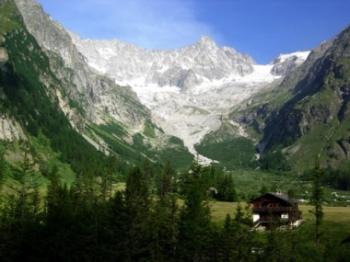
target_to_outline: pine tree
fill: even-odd
[[[319,162],[317,162],[313,174],[313,186],[312,191],[311,202],[314,206],[314,210],[312,212],[315,218],[315,241],[318,246],[320,243],[320,235],[321,237],[320,228],[323,218],[323,209],[322,205],[323,199],[323,191],[321,181],[323,173],[321,169],[320,170]]]
[[[279,240],[275,228],[273,228],[268,232],[267,241],[263,257],[264,257],[263,261],[271,261],[276,262],[281,260],[278,260],[279,254],[278,253]]]
[[[151,238],[150,246],[152,261],[172,261],[175,256],[177,233],[178,231],[177,226],[178,220],[176,199],[174,195],[169,195],[163,197],[156,202],[153,211],[152,211],[150,224]]]
[[[174,184],[173,182],[175,174],[175,171],[171,166],[170,162],[167,162],[162,171],[159,183],[158,190],[158,194],[160,198],[162,198],[166,197],[169,193],[173,192],[174,188]]]
[[[210,213],[208,204],[206,183],[201,180],[202,170],[201,166],[195,162],[186,177],[184,183],[184,191],[185,203],[180,213],[179,230],[179,246],[178,253],[180,261],[201,261],[209,255],[207,251],[209,246],[211,230],[210,217]]]
[[[128,236],[128,217],[126,205],[124,195],[122,192],[117,192],[114,197],[111,198],[109,202],[109,209],[107,221],[107,224],[105,228],[107,237],[107,249],[111,254],[112,261],[125,261],[128,256],[128,244],[127,240]]]
[[[128,259],[132,261],[137,261],[142,258],[149,257],[150,250],[148,246],[150,235],[149,227],[148,227],[150,215],[150,207],[149,184],[149,176],[143,173],[139,167],[135,167],[130,172],[127,180],[125,194],[125,198],[127,217],[128,235],[127,239],[128,243]]]
[[[236,209],[234,220],[234,222],[236,233],[236,243],[237,255],[236,259],[239,261],[249,261],[254,241],[254,234],[251,230],[252,223],[249,205],[248,205],[243,209],[240,203],[239,203]]]
[[[1,192],[1,187],[6,174],[8,167],[7,169],[7,164],[5,159],[4,156],[4,152],[5,152],[3,147],[0,144],[0,190]]]
[[[217,188],[218,192],[216,196],[216,197],[218,200],[234,202],[237,198],[237,195],[235,189],[233,179],[231,174],[223,174],[218,178],[218,182]]]
[[[234,224],[234,222],[229,214],[227,214],[219,241],[219,248],[220,250],[219,255],[219,259],[217,260],[224,262],[228,262],[235,261],[236,257],[236,230]]]
[[[268,192],[268,188],[264,185],[262,185],[262,186],[259,192],[260,192],[261,195],[263,195],[267,193]]]
[[[102,199],[104,199],[105,200],[110,198],[112,194],[113,175],[116,173],[118,160],[117,159],[115,156],[112,156],[107,159],[107,163],[103,175],[102,173],[101,182],[101,191]]]
[[[164,167],[160,179],[160,183],[158,193],[159,195],[152,212],[151,223],[152,240],[150,248],[151,250],[152,261],[170,261],[174,259],[175,255],[176,242],[178,229],[177,227],[178,219],[176,197],[172,192],[173,190],[173,180],[175,172],[172,168],[169,162]]]
[[[35,168],[35,163],[30,153],[30,149],[28,147],[24,147],[24,157],[23,161],[19,167],[16,171],[16,175],[19,182],[19,186],[17,194],[17,199],[15,203],[15,218],[24,223],[28,221],[33,218],[34,213],[37,209],[37,205],[36,207],[33,206],[34,202],[33,203],[33,198],[37,198],[36,194],[38,192],[36,183],[34,182]],[[35,201],[35,205],[39,204],[38,203],[37,199]]]

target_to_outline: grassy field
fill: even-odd
[[[345,207],[323,206],[324,215],[324,219],[321,228],[321,237],[326,239],[328,241],[334,241],[339,242],[350,235],[350,207]],[[229,214],[233,216],[236,210],[238,203],[220,202],[210,202],[212,220],[220,226],[223,225],[226,215]],[[314,220],[313,215],[310,211],[314,208],[309,205],[300,205],[299,207],[302,212],[303,218],[305,222],[302,225],[298,230],[300,230],[303,232],[313,232],[314,228]],[[243,208],[247,206],[246,203],[240,203]]]
[[[263,186],[268,190],[266,191],[274,192],[278,191],[285,192],[293,191],[295,198],[308,200],[310,198],[310,194],[312,190],[312,185],[311,181],[306,181],[296,173],[292,172],[286,172],[284,173],[267,171],[263,170],[242,169],[228,172],[232,174],[236,191],[241,201],[250,199],[259,195],[260,195],[260,191]],[[342,191],[329,187],[323,186],[324,194],[324,200],[329,206],[346,205],[350,205],[350,191]]]
[[[311,185],[302,181],[296,176],[292,174],[280,173],[275,173],[262,170],[242,169],[229,172],[233,175],[236,192],[242,197],[248,197],[255,195],[259,195],[260,189],[264,186],[270,191],[280,190],[287,193],[289,189],[298,189],[296,193],[301,193],[306,190],[310,190]]]
[[[324,216],[324,223],[326,227],[333,225],[338,228],[345,230],[350,234],[350,206],[345,207],[343,206],[323,206]],[[213,221],[219,224],[223,223],[227,214],[234,216],[238,203],[215,201],[211,201],[210,204],[211,214]],[[310,211],[314,208],[310,205],[298,205],[301,211],[306,224],[312,223],[313,217],[312,213]],[[240,185],[245,188],[249,189],[249,182],[255,178],[252,178],[243,172],[242,171],[240,179]],[[125,189],[125,183],[118,183],[113,186],[114,191],[121,191]],[[267,179],[272,177],[267,175],[259,179],[258,181],[262,182],[264,178]],[[240,202],[243,209],[247,207],[247,202]],[[179,205],[183,204],[183,200],[179,200]],[[281,179],[277,174],[275,178],[278,182],[278,178]],[[258,172],[257,172],[257,174],[263,174]],[[293,182],[292,180],[289,182]]]
[[[331,223],[340,224],[344,225],[350,231],[350,207],[341,207],[323,206],[324,214],[324,220],[325,224]],[[237,207],[238,203],[222,202],[216,201],[210,202],[211,213],[213,220],[219,223],[223,223],[224,220],[227,214],[234,215]],[[311,212],[313,207],[309,205],[300,205],[299,207],[302,212],[304,220],[307,222],[313,221],[313,216]],[[241,207],[245,208],[247,204],[245,203],[241,203]]]

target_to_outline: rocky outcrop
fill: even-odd
[[[110,116],[116,120],[122,122],[128,126],[134,128],[141,125],[146,118],[150,118],[150,113],[139,101],[135,93],[128,87],[122,87],[117,85],[110,79],[98,73],[88,65],[85,58],[76,47],[69,33],[63,27],[48,16],[37,2],[33,0],[14,0],[22,15],[27,28],[37,41],[39,45],[43,48],[50,59],[51,68],[55,74],[65,86],[61,87],[61,91],[69,96],[69,99],[74,100],[85,111],[83,117],[95,123],[101,123],[105,121],[106,112],[114,112]]]
[[[8,60],[9,58],[8,57],[7,50],[4,48],[0,47],[0,65],[5,64]]]
[[[19,123],[5,115],[0,115],[0,140],[11,141],[22,140],[26,139],[26,138],[22,129]]]
[[[279,57],[275,59],[273,63],[273,67],[271,71],[272,74],[277,75],[285,76],[291,73],[294,69],[303,64],[309,55],[310,53],[309,51],[306,51],[302,52],[297,52],[289,54],[280,55]]]
[[[333,41],[324,44],[313,52],[303,66],[294,73],[294,77],[299,76],[291,81],[290,79],[284,80],[281,88],[288,86],[293,94],[292,97],[267,119],[263,138],[259,145],[260,152],[266,152],[278,148],[295,147],[298,140],[303,139],[303,143],[298,146],[300,152],[305,150],[311,159],[317,157],[317,154],[321,154],[324,159],[324,164],[338,165],[343,159],[348,159],[347,140],[349,136],[349,132],[347,127],[349,124],[349,110],[348,105],[350,98],[349,92],[350,80],[350,27],[345,30]]]

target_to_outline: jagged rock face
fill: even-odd
[[[133,128],[142,125],[145,118],[149,118],[149,111],[141,105],[135,93],[129,87],[121,87],[117,85],[110,79],[97,73],[86,63],[85,58],[78,50],[74,44],[69,34],[62,26],[55,22],[44,12],[42,8],[36,1],[30,0],[14,0],[22,15],[29,32],[34,36],[41,47],[47,51],[52,69],[56,75],[66,85],[65,90],[71,97],[74,100],[81,103],[81,107],[85,109],[85,117],[96,123],[103,123],[106,115],[105,112],[111,112],[111,116],[117,120]],[[132,111],[129,107],[133,107]]]
[[[304,63],[310,53],[311,52],[308,51],[304,52],[297,52],[289,54],[285,54],[281,55],[276,59],[274,60],[273,65],[274,65],[271,71],[272,75],[280,75],[284,76],[288,74],[293,70]]]
[[[110,117],[122,123],[135,132],[139,132],[143,127],[144,121],[151,118],[168,134],[180,137],[193,154],[196,153],[194,147],[206,134],[219,128],[222,123],[221,119],[230,112],[230,109],[265,88],[275,85],[275,81],[283,77],[302,63],[302,58],[290,58],[278,61],[273,65],[256,65],[253,59],[228,47],[220,47],[208,37],[203,37],[195,44],[179,49],[167,51],[146,50],[117,40],[107,41],[84,40],[66,30],[44,13],[40,5],[33,0],[14,0],[23,16],[27,28],[50,58],[50,66],[55,74],[63,84],[60,91],[65,92],[85,110],[85,114],[77,117],[69,109],[69,101],[60,101],[59,105],[76,127],[85,119],[101,125]],[[117,85],[114,83],[131,85],[133,89]]]
[[[151,85],[153,84],[161,87],[166,86],[173,86],[188,89],[203,82],[203,80],[217,80],[234,75],[243,76],[253,72],[253,67],[254,61],[248,56],[239,53],[235,50],[227,47],[219,48],[213,40],[207,37],[203,37],[195,44],[191,46],[175,50],[167,51],[150,51],[116,40],[109,41],[89,40],[84,40],[72,34],[73,39],[78,48],[87,58],[90,65],[100,72],[107,74],[114,78],[119,83]]]
[[[305,78],[317,60],[324,56],[326,52],[332,45],[333,41],[328,41],[323,43],[319,46],[312,50],[308,55],[306,60],[301,65],[287,73],[283,79],[282,84],[281,82],[280,88],[292,90],[296,88],[297,84],[303,79]]]
[[[7,52],[5,48],[0,47],[0,65],[6,63],[8,60],[8,56]]]
[[[350,80],[350,26],[340,34],[334,41],[326,43],[310,54],[308,61],[300,68],[298,74],[303,78],[299,78],[292,80],[296,83],[292,89],[293,95],[277,112],[268,118],[266,127],[264,131],[264,137],[260,144],[260,149],[264,152],[279,147],[284,147],[286,152],[293,152],[293,154],[300,154],[304,150],[304,158],[316,158],[320,153],[324,165],[337,166],[343,160],[348,158],[347,142],[349,137],[349,132],[348,130],[350,111],[348,106],[350,98],[349,92]]]
[[[62,26],[55,22],[47,15],[39,4],[31,0],[14,0],[17,6],[22,15],[28,30],[36,39],[41,47],[54,53],[59,55],[59,57],[63,59],[64,65],[70,68],[78,69],[80,70],[76,70],[77,77],[75,77],[76,85],[79,91],[85,91],[88,85],[88,81],[87,74],[90,72],[84,63],[83,57],[74,46],[69,35]]]
[[[65,63],[68,67],[73,67],[73,64],[79,61],[79,57],[80,55],[72,44],[69,35],[67,35],[63,27],[56,23],[47,16],[44,12],[41,6],[34,1],[29,0],[15,0],[16,4],[20,11],[30,32],[34,35],[41,45],[47,49],[59,54],[63,59]]]
[[[166,51],[147,50],[116,40],[94,40],[82,39],[71,32],[72,39],[79,51],[85,56],[90,66],[98,71],[111,77],[118,83],[130,85],[137,94],[143,104],[151,110],[154,121],[167,133],[181,138],[192,153],[197,154],[193,146],[200,142],[205,135],[220,128],[222,123],[221,118],[229,113],[230,109],[262,90],[275,84],[275,80],[282,78],[285,74],[272,75],[273,65],[256,65],[252,58],[228,47],[219,47],[211,38],[203,37],[196,43],[190,46],[178,49]],[[297,67],[306,59],[305,55],[297,55],[298,59],[293,65],[293,69]],[[285,63],[280,67],[285,67]],[[287,69],[283,73],[287,74]]]
[[[14,120],[15,119],[10,119],[9,117],[4,115],[0,115],[0,140],[5,140],[10,141],[21,140],[26,139],[23,131],[19,123]]]
[[[98,71],[112,77],[116,82],[131,85],[133,89],[138,95],[140,99],[151,111],[155,122],[167,133],[181,138],[192,153],[196,154],[194,147],[207,134],[220,128],[222,116],[227,114],[232,107],[267,87],[282,76],[275,76],[271,74],[272,65],[256,65],[250,57],[239,53],[232,48],[226,47],[220,48],[211,38],[203,37],[196,43],[190,46],[179,49],[164,51],[150,51],[116,40],[86,40],[79,38],[76,34],[71,34],[74,42],[80,51],[87,59],[89,65]]]
[[[83,55],[79,53],[67,32],[50,18],[34,0],[10,0],[13,11],[18,17],[13,21],[19,21],[19,27],[23,35],[17,34],[14,29],[13,39],[6,35],[6,48],[19,45],[20,48],[11,49],[10,60],[21,62],[23,57],[29,69],[23,73],[30,78],[36,80],[36,84],[47,96],[33,96],[48,99],[43,102],[54,106],[53,111],[59,115],[57,123],[65,123],[64,127],[74,134],[68,137],[79,142],[72,147],[85,146],[87,141],[98,150],[106,154],[113,153],[129,163],[136,163],[145,159],[152,161],[166,161],[167,153],[172,154],[172,159],[176,168],[183,168],[190,164],[193,157],[179,140],[168,135],[152,123],[150,111],[141,104],[135,92],[129,87],[117,85],[114,80],[97,72],[87,64]],[[23,112],[20,116],[21,124],[27,132],[27,123],[26,118],[33,120],[31,132],[39,125],[46,127],[46,123],[37,123],[38,112],[34,105],[28,106],[21,107],[32,109],[33,117]],[[59,149],[65,154],[66,146],[59,143]],[[48,129],[48,138],[57,139],[50,133],[51,129]],[[55,121],[48,121],[47,125],[51,128]],[[39,59],[30,60],[34,54],[38,55]],[[43,114],[55,118],[54,114]],[[25,87],[31,88],[31,85],[24,84]],[[87,154],[95,152],[92,148]],[[7,63],[5,69],[11,69]],[[22,40],[31,39],[28,43]],[[28,45],[20,45],[24,42]],[[68,153],[72,153],[74,149],[79,150],[75,148]],[[9,112],[14,110],[10,107]]]

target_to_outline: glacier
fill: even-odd
[[[198,42],[190,46],[172,50],[148,50],[117,40],[100,40],[82,39],[77,35],[70,32],[72,38],[79,51],[86,57],[88,64],[98,72],[112,78],[120,85],[130,86],[136,93],[141,101],[152,113],[152,120],[168,134],[181,138],[190,152],[196,155],[195,145],[201,141],[204,136],[210,132],[218,130],[232,108],[282,78],[288,71],[304,62],[310,52],[297,52],[290,54],[282,54],[270,64],[264,65],[259,65],[249,56],[241,53],[230,47],[220,47],[210,38],[206,36],[200,38]],[[202,162],[212,161],[202,156],[198,156]],[[245,134],[243,129],[238,126],[239,135]]]

